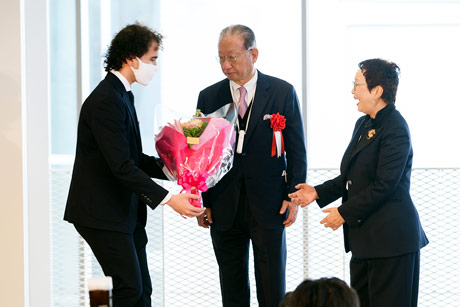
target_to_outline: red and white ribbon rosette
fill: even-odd
[[[282,130],[285,129],[286,125],[286,118],[278,113],[272,115],[270,119],[271,126],[270,124],[270,126],[273,130],[272,148],[271,153],[271,157],[275,156],[275,153],[279,158],[285,152],[284,147],[284,141],[282,133]]]

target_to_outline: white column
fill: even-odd
[[[0,306],[50,306],[50,240],[48,164],[48,105],[47,0],[3,0],[0,12],[0,36],[3,42],[0,51],[2,66],[0,73],[0,149],[0,203],[2,215],[0,226],[0,240],[1,244],[0,263]]]
[[[23,84],[25,115],[23,111],[23,121],[25,125],[25,148],[23,148],[25,165],[24,180],[27,192],[24,201],[26,210],[27,232],[26,258],[28,258],[28,293],[29,301],[27,306],[36,307],[51,306],[51,271],[50,244],[51,240],[50,231],[50,210],[51,206],[49,196],[50,191],[49,184],[49,92],[50,86],[49,82],[48,27],[48,0],[21,0],[24,2],[23,21],[22,25],[24,37],[22,45],[25,77]]]
[[[25,272],[24,265],[26,261],[25,254],[24,195],[23,128],[23,109],[22,102],[23,96],[22,79],[21,34],[20,1],[10,0],[4,0],[1,5],[0,16],[0,35],[2,42],[2,48],[0,48],[0,57],[2,61],[2,68],[0,72],[0,92],[2,96],[0,100],[0,152],[1,156],[0,163],[0,203],[2,216],[0,226],[0,240],[1,244],[0,263],[0,292],[0,306],[24,306],[26,294]]]

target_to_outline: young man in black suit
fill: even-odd
[[[216,186],[202,194],[207,213],[199,217],[198,223],[205,228],[211,225],[211,234],[214,249],[219,268],[223,305],[244,307],[250,305],[249,277],[248,272],[249,243],[251,239],[254,252],[255,273],[259,306],[269,306],[278,307],[285,293],[286,245],[285,228],[295,223],[298,207],[289,201],[288,194],[295,191],[294,187],[298,180],[306,180],[306,156],[303,127],[298,99],[294,87],[285,81],[263,74],[255,69],[254,65],[258,57],[254,33],[250,28],[242,25],[236,25],[225,28],[221,33],[218,48],[218,57],[223,72],[227,78],[201,91],[198,100],[198,108],[205,114],[212,113],[229,103],[233,103],[237,106],[238,114],[237,125],[238,139],[232,168]],[[280,119],[278,128],[272,127],[271,120]],[[283,138],[277,139],[275,131],[279,128]],[[285,154],[280,145],[284,142]]]
[[[73,224],[78,232],[88,243],[99,262],[105,274],[113,278],[113,304],[118,307],[151,306],[152,287],[148,270],[146,252],[147,236],[145,230],[147,214],[147,205],[153,210],[160,204],[167,204],[180,214],[191,217],[201,214],[204,209],[196,208],[189,203],[189,198],[198,198],[194,195],[186,194],[172,195],[166,190],[154,182],[151,177],[166,179],[156,159],[143,153],[139,128],[131,87],[134,81],[146,86],[153,77],[156,69],[158,54],[162,41],[162,35],[140,24],[134,24],[126,27],[119,32],[112,41],[105,59],[107,75],[87,98],[82,107],[79,120],[76,155],[64,219]]]

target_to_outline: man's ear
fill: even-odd
[[[252,57],[252,63],[255,63],[257,61],[258,57],[258,53],[259,53],[257,48],[254,48],[249,51]]]
[[[136,70],[136,64],[138,67],[139,63],[137,61],[136,57],[132,56],[129,57],[125,59],[125,63],[127,63],[130,67],[134,67]]]

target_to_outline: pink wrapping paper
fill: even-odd
[[[190,149],[186,137],[183,133],[182,127],[179,121],[175,121],[174,124],[169,124],[161,129],[161,130],[155,137],[157,152],[170,173],[178,182],[183,188],[183,192],[195,194],[199,195],[203,192],[212,187],[231,169],[233,160],[233,148],[235,141],[235,131],[233,125],[224,118],[217,117],[207,118],[208,125],[199,138],[199,144],[193,144]],[[190,202],[195,206],[202,207],[202,203],[201,199]]]

